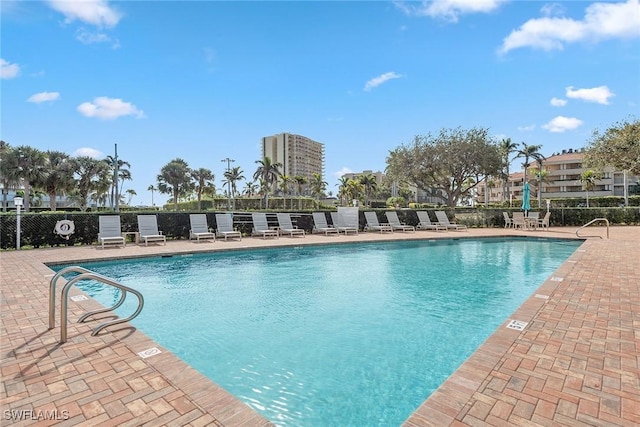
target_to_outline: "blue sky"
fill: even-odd
[[[1,138],[13,146],[25,145],[72,154],[112,155],[117,142],[119,158],[130,162],[133,179],[123,187],[137,191],[132,204],[151,204],[149,185],[154,184],[161,167],[177,156],[187,161],[190,167],[212,169],[219,187],[228,156],[251,178],[261,155],[259,147],[261,137],[284,132],[298,133],[325,144],[327,189],[336,193],[338,177],[345,171],[384,170],[387,153],[417,136],[445,128],[487,127],[494,137],[541,145],[543,154],[584,146],[595,128],[604,129],[618,120],[640,115],[640,5],[638,0],[597,2],[575,1],[440,0],[419,2],[309,1],[279,2],[51,0],[43,1],[1,1]],[[169,197],[155,195],[156,204]]]

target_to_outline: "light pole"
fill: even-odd
[[[16,221],[16,249],[20,251],[21,243],[21,208],[23,205],[23,197],[14,197],[14,204],[16,207],[16,214],[17,212]]]
[[[228,196],[228,208],[230,211],[231,207],[231,182],[227,176]],[[234,162],[235,162],[235,160],[228,157],[227,158],[220,160],[223,162],[227,162],[227,166],[226,171],[229,172],[230,170],[230,164]]]

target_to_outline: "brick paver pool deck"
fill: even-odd
[[[111,426],[116,425],[264,426],[271,423],[130,325],[119,325],[96,336],[89,335],[96,322],[74,323],[86,311],[100,306],[93,299],[69,303],[68,342],[60,344],[59,296],[62,285],[58,286],[56,328],[48,330],[48,289],[53,272],[44,263],[65,263],[125,257],[272,246],[384,240],[518,235],[575,238],[575,228],[552,228],[548,231],[519,231],[499,229],[472,229],[467,232],[361,233],[356,236],[326,237],[318,234],[296,239],[283,237],[277,240],[246,238],[239,242],[194,243],[182,241],[168,242],[166,246],[139,246],[130,244],[125,248],[74,247],[1,252],[0,257],[1,324],[0,347],[2,386],[0,393],[2,412],[1,425]],[[611,227],[611,239],[590,238],[511,315],[444,384],[407,419],[405,426],[623,426],[640,425],[640,227]],[[583,234],[604,236],[604,227],[587,228]],[[144,359],[138,353],[156,347],[162,352]],[[506,328],[513,320],[527,324],[522,330]],[[83,294],[74,287],[69,295]]]

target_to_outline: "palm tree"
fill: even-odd
[[[120,194],[125,180],[131,180],[131,174],[128,168],[132,167],[129,162],[118,159],[116,162],[116,157],[108,155],[105,160],[109,167],[111,171],[113,177],[115,178],[112,183],[110,194],[110,204],[112,208],[116,208],[115,197],[116,189],[119,189]],[[118,173],[116,177],[116,169]]]
[[[45,153],[37,149],[23,145],[15,148],[17,172],[17,177],[22,181],[24,189],[24,211],[29,212],[30,194],[31,186],[41,181],[45,173],[46,159]]]
[[[310,181],[311,190],[313,195],[318,200],[324,192],[326,188],[327,182],[324,181],[322,176],[320,173],[314,172]]]
[[[360,183],[364,186],[365,203],[365,207],[369,205],[369,200],[371,193],[377,189],[377,183],[375,178],[371,173],[366,175],[361,175],[359,178]]]
[[[197,208],[199,212],[201,209],[201,203],[203,195],[209,195],[213,194],[215,190],[214,181],[215,177],[211,170],[204,168],[198,168],[200,169],[190,171],[191,177],[195,182],[195,188],[197,200]]]
[[[522,149],[518,150],[517,153],[516,158],[524,158],[523,166],[524,168],[524,172],[523,183],[527,181],[527,170],[530,165],[530,160],[541,161],[546,158],[538,151],[542,148],[542,145],[528,145],[524,142],[521,142]]]
[[[127,205],[130,207],[133,196],[137,195],[136,191],[132,189],[127,189],[126,192],[129,196],[128,200],[127,201]]]
[[[76,193],[79,203],[81,211],[86,211],[90,193],[96,189],[100,177],[109,173],[109,167],[106,162],[86,156],[81,156],[74,159],[73,158],[75,175],[77,176],[76,183]]]
[[[269,157],[264,157],[263,161],[258,159],[255,163],[259,165],[253,176],[254,181],[262,179],[263,183],[266,187],[264,191],[266,208],[269,206],[268,201],[269,192],[273,190],[274,185],[277,181],[277,179],[282,175],[279,169],[283,166],[280,162],[273,163]]]
[[[299,205],[298,209],[300,210],[301,209],[302,193],[303,186],[308,182],[307,178],[304,176],[297,175],[293,177],[293,180],[296,185],[296,190],[299,202],[298,205]]]
[[[151,191],[151,195],[152,207],[155,206],[154,201],[154,192],[158,190],[157,189],[153,184],[146,189],[149,191]]]
[[[17,189],[19,185],[18,169],[17,164],[17,153],[9,144],[3,141],[0,141],[0,182],[2,185],[2,197],[3,195],[2,208],[3,212],[6,212],[8,203],[7,200],[8,193],[10,189]]]
[[[347,200],[351,199],[352,200],[359,200],[361,196],[365,192],[364,185],[357,179],[349,179],[346,186],[346,192],[348,196]]]
[[[190,169],[187,163],[182,159],[176,158],[161,168],[161,173],[157,176],[158,186],[158,191],[167,194],[171,194],[174,206],[174,210],[178,210],[178,198],[182,195],[186,194],[191,188],[191,180]]]
[[[56,198],[58,193],[64,194],[72,190],[75,184],[73,179],[74,169],[74,165],[69,155],[63,152],[50,150],[45,153],[47,160],[43,176],[40,181],[39,186],[49,195],[50,201],[50,209],[55,212],[57,207]]]
[[[285,207],[286,205],[286,196],[291,194],[290,185],[292,184],[293,180],[290,176],[284,174],[280,176],[280,188],[283,193],[283,197],[285,201]],[[291,209],[293,209],[293,198],[291,198]]]
[[[259,186],[253,181],[251,181],[246,183],[243,191],[244,195],[245,195],[249,197],[253,197],[257,192],[259,188]]]
[[[587,170],[582,173],[580,180],[583,186],[586,191],[586,207],[589,208],[589,191],[595,187],[596,180],[600,177],[592,170]]]
[[[348,199],[348,192],[347,188],[348,186],[349,178],[345,176],[343,176],[339,178],[338,187],[338,194],[340,201],[340,205],[345,206]]]
[[[506,138],[501,140],[499,147],[500,154],[502,158],[503,166],[504,170],[502,178],[504,187],[503,188],[503,202],[510,199],[510,189],[509,182],[510,170],[511,154],[517,151],[517,144],[512,142],[510,138]]]
[[[233,207],[235,210],[235,197],[237,193],[237,182],[246,179],[243,175],[243,171],[238,167],[234,167],[224,172],[224,177],[227,179],[223,182],[230,186],[231,193],[230,197],[232,198],[233,202]]]

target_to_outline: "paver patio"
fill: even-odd
[[[86,311],[100,306],[93,299],[69,303],[68,342],[59,345],[59,306],[56,315],[56,328],[48,331],[48,285],[53,273],[44,263],[65,263],[125,257],[257,247],[365,241],[479,237],[517,235],[575,238],[575,228],[552,228],[548,231],[527,232],[501,229],[471,229],[467,232],[361,233],[356,236],[327,237],[313,234],[303,239],[266,240],[251,238],[235,241],[200,244],[184,241],[169,242],[164,246],[114,248],[74,247],[0,252],[0,352],[2,425],[173,425],[263,426],[271,423],[131,326],[119,325],[94,337],[89,334],[95,322],[78,324],[73,321]],[[640,227],[611,227],[611,239],[589,238],[446,382],[407,419],[405,426],[501,426],[522,425],[619,426],[640,425]],[[522,331],[505,327],[511,320],[528,323]],[[137,353],[157,347],[161,353],[144,359]],[[598,226],[583,233],[604,235],[604,229]],[[70,296],[83,294],[78,289],[72,288]]]

